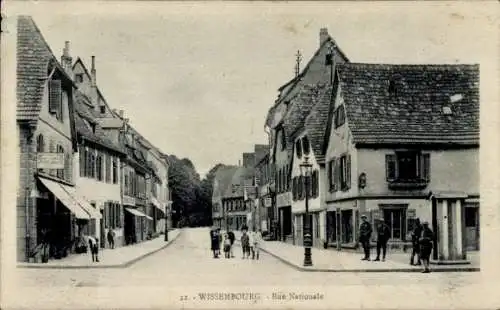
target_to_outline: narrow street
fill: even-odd
[[[33,308],[53,308],[63,304],[76,307],[87,307],[108,305],[111,300],[114,307],[150,304],[164,305],[168,298],[178,298],[184,288],[191,292],[208,288],[212,290],[222,289],[239,290],[251,288],[254,290],[291,289],[298,287],[317,288],[329,294],[351,293],[356,287],[373,296],[381,296],[385,294],[394,294],[395,285],[404,285],[405,290],[399,290],[400,294],[416,294],[426,302],[455,302],[451,297],[463,290],[468,290],[481,286],[481,274],[468,272],[462,273],[432,273],[428,274],[414,273],[343,273],[301,272],[262,252],[260,260],[242,260],[240,246],[235,248],[235,259],[213,259],[208,247],[209,233],[207,228],[184,229],[179,237],[168,247],[126,268],[110,269],[37,269],[17,268],[17,296],[24,296],[23,299],[15,299],[13,306]],[[112,296],[135,291],[134,304],[130,303],[129,299],[118,300]],[[443,292],[448,297],[433,301],[430,296],[437,296],[435,292]],[[98,298],[86,299],[87,294],[97,294]],[[364,302],[356,299],[355,303]]]
[[[175,286],[191,285],[195,283],[200,286],[211,286],[280,285],[278,286],[296,285],[301,282],[313,285],[390,285],[402,279],[408,285],[431,285],[437,287],[459,286],[473,284],[480,280],[480,273],[433,273],[426,275],[419,274],[385,273],[338,273],[300,272],[286,265],[265,253],[261,254],[261,260],[241,260],[241,248],[236,245],[234,259],[213,259],[209,250],[209,234],[207,228],[193,228],[184,230],[176,241],[165,249],[134,264],[128,268],[116,269],[17,269],[20,284],[34,287],[59,286],[90,287],[141,286],[171,286],[169,279],[175,279]]]

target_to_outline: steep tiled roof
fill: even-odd
[[[214,180],[218,182],[218,194],[223,197],[228,188],[230,188],[232,178],[237,169],[237,167],[221,167],[216,172]],[[214,195],[218,195],[215,192]]]
[[[254,177],[255,173],[254,169],[250,168],[241,167],[237,167],[232,175],[231,180],[226,189],[223,196],[227,198],[232,197],[239,197],[243,196],[244,190],[243,192],[245,181],[251,180]],[[233,192],[233,186],[235,190]]]
[[[305,126],[311,147],[314,153],[316,160],[321,164],[324,160],[327,140],[324,138],[327,130],[330,117],[330,108],[333,103],[332,102],[333,93],[331,84],[329,86],[322,90],[321,96],[318,102],[312,109],[305,121]]]
[[[307,116],[318,102],[322,96],[324,92],[327,87],[321,83],[316,85],[304,85],[296,97],[292,100],[290,104],[291,106],[285,117],[284,122],[284,127],[288,142],[293,143],[292,137],[297,131],[304,127],[304,124]]]
[[[328,45],[333,44],[336,56],[336,59],[341,59],[345,61],[345,62],[349,62],[349,60],[344,52],[340,48],[333,38],[329,35],[325,41],[319,47],[298,76],[294,78],[278,89],[280,92],[277,99],[274,104],[269,110],[266,119],[265,125],[270,126],[274,117],[274,113],[276,112],[276,106],[281,102],[283,98],[287,97],[297,86],[300,87],[300,83],[309,71],[310,68],[315,58],[319,56],[322,49]]]
[[[119,144],[114,142],[100,126],[96,121],[94,114],[98,112],[92,110],[92,108],[81,102],[77,100],[76,109],[75,122],[78,135],[88,140],[105,148],[121,153],[125,154],[126,153],[123,147]],[[88,123],[91,123],[95,125],[95,133],[91,128]]]
[[[45,82],[48,75],[49,63],[53,62],[53,65],[59,67],[61,74],[65,75],[63,71],[41,33],[31,17],[27,16],[19,16],[17,22],[17,120],[36,120],[41,109],[41,103],[44,92]]]
[[[479,144],[479,65],[396,65],[374,64],[350,64],[338,65],[341,91],[345,103],[347,121],[355,143],[434,143]],[[452,114],[445,114],[442,107],[449,107]],[[390,92],[390,87],[397,92]]]

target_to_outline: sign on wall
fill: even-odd
[[[37,153],[37,168],[40,169],[64,169],[64,162],[65,158],[64,157],[64,153]]]
[[[272,205],[272,199],[268,197],[266,198],[265,198],[264,202],[264,206],[267,207],[271,207]]]
[[[277,195],[276,199],[277,207],[291,206],[292,202],[292,194],[289,192],[285,192],[287,193],[284,193]]]

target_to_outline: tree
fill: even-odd
[[[212,203],[213,181],[218,170],[229,166],[219,163],[212,168],[202,181],[190,159],[187,158],[179,159],[174,155],[168,157],[170,163],[169,172],[169,186],[172,192],[172,198],[173,202],[172,207],[176,212],[172,217],[172,221],[174,225],[187,226],[205,226],[212,225]]]

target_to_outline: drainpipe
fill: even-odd
[[[30,202],[32,198],[31,191],[32,190],[31,186],[33,179],[34,173],[31,172],[32,168],[31,166],[32,148],[33,138],[35,129],[34,126],[28,126],[28,133],[26,138],[27,148],[27,163],[26,167],[27,169],[27,173],[25,201],[25,251],[26,261],[29,262],[30,255],[31,253],[30,249],[31,243],[30,226],[31,222],[31,215]],[[35,166],[36,169],[36,163]]]

